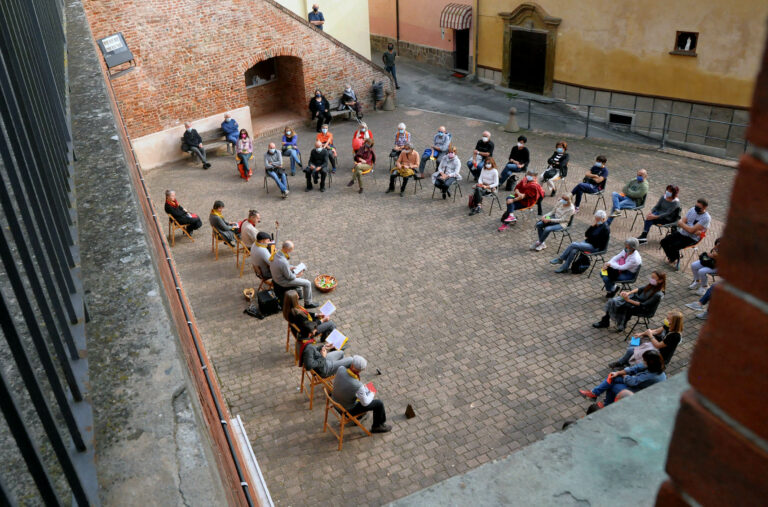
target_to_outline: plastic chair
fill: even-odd
[[[413,181],[413,187],[414,189],[413,194],[415,195],[417,191],[417,186],[418,184],[418,189],[423,189],[422,183],[422,179],[416,178],[415,179],[415,175],[410,177]],[[398,173],[396,183],[397,181],[398,189],[402,184],[402,177]]]
[[[367,436],[372,436],[371,432],[361,424],[360,420],[366,413],[366,412],[353,416],[340,404],[333,400],[327,388],[323,388],[326,398],[326,404],[323,430],[324,434],[328,429],[336,437],[339,443],[338,447],[338,451],[342,450],[344,434],[345,425],[351,422],[355,424],[364,431]],[[331,408],[333,408],[333,413],[339,420],[340,428],[337,434],[328,423],[328,415]]]
[[[172,215],[168,214],[169,220],[169,231],[168,236],[172,247],[175,246],[175,234],[176,230],[181,230],[188,238],[194,242],[194,238],[190,235],[186,228],[188,224],[182,225],[178,223],[178,222]]]

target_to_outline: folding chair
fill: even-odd
[[[239,264],[240,268],[239,273],[239,277],[242,277],[245,264],[250,255],[250,249],[244,244],[239,236],[236,236],[236,265]],[[242,258],[242,262],[240,262],[240,255],[241,251],[243,253]]]
[[[258,266],[252,266],[254,272],[256,276],[260,281],[260,283],[256,292],[256,293],[260,292],[265,285],[268,289],[273,287],[273,283],[271,278],[265,278],[262,273]]]
[[[566,226],[562,229],[558,231],[554,231],[551,233],[552,235],[559,234],[561,235],[561,240],[557,252],[558,253],[560,252],[562,245],[566,236],[569,238],[569,242],[573,242],[572,238],[569,231],[575,218],[575,214],[570,216],[570,218]]]
[[[604,263],[605,263],[604,256],[608,250],[601,250],[603,251],[591,252],[586,251],[582,253],[586,256],[591,260],[591,266],[588,274],[588,278],[590,278],[593,270],[598,261]]]
[[[338,451],[342,450],[345,425],[351,422],[355,424],[364,431],[367,436],[372,436],[371,432],[361,424],[360,420],[365,414],[365,412],[353,417],[348,411],[337,402],[333,400],[327,388],[323,388],[326,398],[326,404],[323,430],[324,434],[328,429],[336,437],[339,442]],[[334,408],[333,413],[339,420],[340,428],[337,434],[328,423],[328,415],[331,408]]]
[[[171,247],[175,246],[175,234],[176,230],[181,230],[188,238],[194,242],[194,240],[187,230],[187,224],[183,225],[179,224],[178,222],[172,215],[168,214],[169,220],[169,229],[168,238],[171,242]]]
[[[654,317],[663,297],[663,295],[660,291],[656,300],[647,307],[645,311],[632,316],[630,316],[630,320],[633,316],[637,318],[636,319],[625,338],[626,342],[632,334],[634,330],[641,320],[642,320],[647,329],[650,328],[650,320]]]
[[[450,192],[452,192],[453,202],[455,202],[457,193],[463,197],[460,184],[459,185],[459,180],[455,180],[450,186],[448,190]],[[431,199],[434,199],[435,194],[437,187],[433,185],[433,190],[432,194]]]
[[[215,260],[218,260],[219,243],[223,243],[228,246],[231,251],[235,253],[237,247],[229,244],[224,238],[218,230],[212,227],[212,233],[211,237],[212,247],[212,252],[215,252]]]
[[[552,181],[555,187],[556,195],[559,194],[565,193],[567,189],[567,177],[561,176],[559,173],[549,181]]]
[[[332,392],[332,382],[335,376],[335,374],[327,378],[320,377],[314,370],[308,370],[302,365],[302,375],[300,387],[300,391],[306,394],[309,399],[309,409],[313,410],[314,390],[315,386],[321,385],[330,392]],[[306,379],[308,382],[307,388],[303,387]]]

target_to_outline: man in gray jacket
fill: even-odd
[[[373,411],[373,422],[371,428],[371,433],[385,433],[391,431],[391,426],[386,423],[386,414],[383,402],[374,398],[375,394],[365,385],[360,381],[360,372],[366,368],[367,362],[363,357],[356,355],[352,357],[351,365],[347,368],[339,366],[335,374],[332,398],[341,405],[353,416],[369,411]]]
[[[300,275],[304,272],[294,273],[288,261],[291,253],[294,249],[294,244],[290,241],[285,241],[282,245],[281,250],[275,253],[270,260],[270,270],[272,277],[274,283],[284,289],[295,288],[300,288],[304,303],[303,307],[307,309],[319,307],[313,300],[312,293],[312,285],[310,281],[296,276]]]
[[[283,167],[282,154],[276,147],[274,143],[269,143],[267,151],[264,156],[265,169],[267,176],[268,176],[274,179],[281,191],[282,197],[284,200],[286,198],[289,192],[287,184],[287,178]]]

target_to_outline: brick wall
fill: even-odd
[[[768,45],[756,86],[747,138],[755,147],[741,159],[739,172],[733,187],[719,270],[724,280],[714,291],[709,310],[709,318],[699,337],[691,362],[689,376],[692,389],[683,396],[669,450],[666,470],[671,478],[661,486],[657,499],[658,506],[700,505],[765,505],[768,494],[768,379],[765,373],[768,362],[768,273],[764,268],[768,255],[768,216],[764,212],[768,203]]]
[[[395,44],[399,55],[403,57],[449,69],[453,69],[455,65],[455,59],[454,52],[401,40],[398,44],[394,38],[381,35],[375,35],[370,35],[372,52],[385,52],[389,43]]]
[[[134,138],[176,126],[187,120],[194,120],[249,105],[249,95],[245,87],[244,72],[258,62],[272,57],[285,56],[296,57],[294,62],[287,60],[283,65],[287,75],[303,75],[303,83],[287,90],[279,90],[279,103],[301,104],[305,109],[315,88],[319,88],[331,99],[340,95],[344,82],[351,82],[365,108],[373,102],[370,91],[372,80],[384,81],[389,89],[393,87],[387,75],[365,58],[308,25],[305,21],[270,0],[232,0],[228,2],[201,2],[194,0],[83,0],[94,38],[99,39],[116,32],[122,32],[136,59],[138,68],[111,81],[129,133]]]

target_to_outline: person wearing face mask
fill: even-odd
[[[690,267],[693,275],[693,282],[688,286],[689,290],[696,290],[699,296],[703,296],[708,291],[708,275],[717,275],[717,260],[719,256],[719,250],[721,238],[717,238],[712,249],[707,253],[705,252],[699,255],[699,260],[692,262]]]
[[[643,231],[638,238],[641,244],[647,242],[647,236],[650,229],[654,224],[663,225],[675,223],[680,219],[681,209],[681,205],[678,198],[679,188],[674,185],[668,185],[665,190],[665,194],[660,197],[656,205],[652,208],[651,212],[647,214],[645,218]]]
[[[310,281],[303,278],[299,278],[304,272],[294,273],[295,269],[288,262],[294,249],[294,245],[292,241],[284,241],[280,250],[273,253],[270,257],[270,270],[274,284],[279,287],[282,295],[286,289],[300,289],[300,293],[304,302],[303,307],[308,309],[315,308],[319,305],[313,301],[312,284]]]
[[[575,212],[574,207],[570,200],[571,196],[567,194],[563,194],[559,200],[558,203],[550,214],[545,215],[535,224],[539,239],[531,246],[531,250],[540,251],[546,248],[545,240],[551,232],[562,230],[569,221],[571,217]]]
[[[667,236],[661,240],[660,244],[667,258],[667,262],[676,269],[679,269],[680,250],[697,243],[704,237],[711,222],[711,217],[706,210],[708,206],[708,201],[703,198],[699,198],[696,203],[677,224],[678,230]]]
[[[608,328],[612,319],[616,324],[616,332],[622,332],[629,318],[640,313],[644,313],[646,308],[656,306],[664,295],[666,280],[666,274],[660,271],[653,271],[646,285],[641,288],[636,288],[630,291],[622,291],[619,295],[608,300],[605,306],[605,314],[601,320],[592,325],[596,328]]]
[[[498,172],[495,161],[492,157],[487,157],[485,165],[480,173],[474,188],[474,192],[472,198],[472,209],[469,213],[470,216],[480,213],[482,208],[482,203],[483,197],[492,194],[498,190]]]
[[[585,231],[585,240],[582,242],[573,242],[557,257],[550,261],[551,264],[562,264],[555,272],[557,273],[564,273],[568,271],[572,263],[580,252],[601,252],[606,250],[610,236],[610,228],[605,224],[606,218],[606,212],[603,210],[598,210],[595,214],[595,219],[593,224]]]
[[[621,193],[613,192],[612,197],[613,205],[610,217],[607,222],[610,227],[613,219],[621,215],[620,209],[633,209],[643,204],[647,195],[649,186],[647,172],[645,169],[640,169],[637,173],[636,177],[629,181],[623,188]]]
[[[232,119],[230,113],[225,113],[224,120],[221,124],[221,128],[228,143],[235,146],[239,138],[239,127],[236,121]]]
[[[315,146],[310,155],[307,167],[304,169],[306,176],[306,187],[305,191],[312,191],[312,180],[317,185],[320,179],[320,192],[325,192],[325,182],[328,171],[328,153],[323,147],[321,141],[316,141]]]
[[[436,161],[436,165],[439,166],[443,159],[450,145],[452,136],[447,132],[445,126],[440,126],[436,134],[433,139],[433,145],[429,148],[425,149],[421,157],[419,168],[419,178],[423,178],[423,175],[427,161],[431,159]]]
[[[312,11],[308,13],[308,19],[309,23],[317,29],[322,31],[324,30],[323,26],[325,22],[324,16],[319,10],[319,4],[313,4]]]
[[[411,141],[411,134],[406,129],[406,125],[403,123],[398,124],[394,139],[394,144],[393,148],[390,153],[390,157],[393,161],[397,160],[400,154],[405,148],[406,145],[410,145]]]
[[[409,178],[415,174],[415,171],[418,166],[418,156],[410,144],[406,144],[400,152],[394,168],[391,171],[389,189],[384,193],[390,193],[395,191],[395,180],[399,174],[402,180],[400,191],[400,197],[403,197]]]
[[[493,156],[494,144],[490,139],[491,135],[489,131],[484,131],[480,140],[477,141],[472,158],[467,161],[467,166],[475,180],[478,181],[478,178],[485,164],[487,159]]]
[[[357,129],[353,135],[352,144],[353,153],[356,153],[363,145],[366,140],[374,141],[374,137],[372,131],[368,127],[366,123],[362,122]]]
[[[562,179],[566,178],[568,170],[569,155],[567,152],[567,142],[563,141],[556,142],[556,147],[554,152],[548,160],[548,167],[542,175],[541,182],[542,186],[546,186],[551,192],[550,196],[554,197],[556,191],[553,179],[558,176]]]
[[[624,355],[619,360],[608,364],[611,369],[623,368],[642,363],[642,356],[645,351],[655,349],[659,351],[666,365],[670,363],[676,349],[682,339],[683,323],[684,320],[682,312],[678,310],[673,310],[668,312],[663,322],[661,327],[654,329],[649,329],[637,335],[641,342],[639,346],[629,346]]]
[[[187,122],[185,124],[185,131],[182,138],[182,151],[192,153],[201,161],[203,170],[211,167],[211,164],[207,162],[205,150],[202,143],[202,139],[196,129],[192,128],[191,123]]]
[[[253,157],[253,149],[252,142],[246,130],[241,128],[236,146],[237,158],[242,165],[241,176],[247,182],[252,174],[252,172],[249,166],[249,162]]]
[[[503,170],[500,175],[500,185],[504,185],[506,181],[505,190],[509,191],[512,189],[516,179],[513,175],[513,173],[526,171],[530,160],[530,154],[528,149],[525,145],[528,139],[522,135],[518,137],[517,144],[511,150],[509,156],[509,161]]]
[[[597,408],[601,409],[619,399],[621,393],[627,390],[635,393],[652,385],[666,380],[665,363],[659,351],[655,350],[647,350],[642,356],[642,362],[634,366],[615,372],[611,372],[604,381],[592,390],[580,389],[579,393],[587,399],[597,399],[602,393],[606,393],[605,402],[600,401],[596,403]]]
[[[284,200],[286,198],[289,192],[287,185],[287,179],[283,165],[283,161],[281,152],[277,150],[274,143],[269,143],[267,151],[264,156],[265,169],[267,176],[271,177],[277,184],[281,191],[282,197]]]
[[[295,176],[295,168],[297,164],[302,169],[301,154],[298,148],[298,137],[293,128],[289,126],[285,128],[281,147],[282,155],[290,160],[291,172],[291,176]]]
[[[329,160],[331,165],[331,172],[335,174],[337,161],[337,152],[334,146],[333,139],[333,134],[329,132],[329,126],[325,124],[321,126],[321,132],[318,133],[316,137],[316,141],[320,141],[323,147],[328,153]]]
[[[515,210],[528,208],[540,202],[544,195],[544,191],[537,181],[537,175],[534,170],[529,170],[526,175],[516,186],[513,194],[508,196],[506,200],[507,209],[502,215],[501,220],[503,225],[498,228],[498,232],[503,232],[511,226],[515,224],[517,220],[514,214]]]
[[[578,212],[583,194],[595,194],[604,189],[607,182],[608,172],[606,168],[607,158],[603,155],[596,157],[596,161],[590,171],[586,173],[582,183],[575,186],[571,192],[575,197],[575,201],[576,211]]]
[[[368,138],[355,153],[354,160],[354,165],[352,171],[352,178],[347,185],[348,188],[354,185],[355,180],[357,180],[359,187],[358,193],[363,193],[363,183],[362,176],[372,171],[376,160],[375,152],[373,150],[374,143],[372,138]]]
[[[397,53],[394,49],[394,45],[392,43],[388,43],[387,51],[382,54],[382,60],[384,64],[385,68],[385,72],[390,73],[395,83],[396,89],[400,89],[397,79],[396,72],[396,61]]]
[[[351,84],[347,83],[343,92],[341,98],[339,102],[339,110],[349,109],[355,112],[357,118],[360,119],[362,118],[362,110],[358,100],[354,91],[351,86]]]
[[[642,258],[637,250],[639,243],[636,238],[631,237],[625,240],[623,250],[612,258],[602,266],[601,278],[603,279],[605,289],[607,292],[605,298],[613,298],[618,290],[615,282],[620,281],[631,280],[642,264]]]
[[[433,173],[432,180],[434,186],[440,189],[442,194],[443,199],[450,195],[450,188],[456,182],[462,179],[460,172],[461,170],[461,162],[457,154],[457,150],[454,146],[450,145],[445,152],[447,152],[440,162],[436,172]]]
[[[315,89],[314,95],[309,102],[309,109],[311,113],[311,120],[317,118],[316,131],[320,132],[322,124],[331,124],[330,104],[319,89]]]

